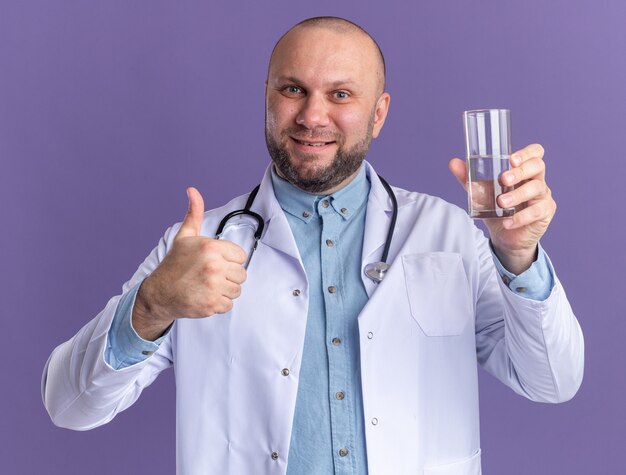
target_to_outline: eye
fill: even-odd
[[[282,88],[282,91],[287,95],[293,96],[302,94],[304,91],[300,87],[292,85],[289,85]]]
[[[348,92],[344,91],[337,91],[333,93],[333,98],[342,101],[344,101],[350,98],[350,94]]]

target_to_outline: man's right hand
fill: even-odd
[[[152,274],[145,279],[138,291],[132,315],[132,324],[139,336],[146,340],[154,340],[161,336],[176,318],[201,318],[230,311],[233,305],[233,300],[241,294],[241,284],[246,280],[246,271],[243,266],[247,255],[240,246],[225,240],[217,240],[200,235],[205,203],[200,193],[195,188],[191,187],[186,190],[189,198],[189,208],[184,220],[169,252]]]

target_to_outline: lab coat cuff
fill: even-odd
[[[167,334],[167,332],[156,340],[152,341],[145,340],[138,335],[132,325],[132,313],[135,301],[141,282],[133,287],[126,293],[121,298],[117,306],[116,311],[108,335],[108,339],[105,354],[105,360],[113,369],[121,369],[142,362],[158,350],[160,344]]]
[[[512,273],[505,269],[495,253],[490,240],[490,247],[494,263],[502,281],[506,284],[508,288],[516,294],[527,299],[542,301],[546,300],[550,295],[555,284],[554,279],[554,270],[551,263],[541,245],[538,243],[538,254],[536,259],[527,270],[518,275]]]

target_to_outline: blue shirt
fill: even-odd
[[[367,202],[370,186],[365,167],[361,167],[357,177],[341,190],[326,196],[309,194],[298,189],[272,172],[272,181],[277,199],[285,213],[295,238],[308,279],[310,296],[306,331],[289,455],[288,473],[309,475],[335,473],[340,474],[367,473],[367,462],[361,392],[357,317],[368,299],[359,273]],[[139,284],[121,298],[109,334],[105,358],[112,367],[118,369],[143,361],[157,349],[164,336],[153,342],[141,339],[131,325],[132,309]],[[527,298],[545,300],[553,287],[553,271],[545,254],[540,246],[537,261],[519,277],[505,270],[494,254],[494,262],[503,280],[511,290]]]
[[[309,305],[305,337],[288,463],[287,473],[291,475],[362,474],[367,472],[360,377],[358,317],[368,298],[360,273],[365,219],[370,183],[366,176],[365,167],[361,167],[357,177],[341,190],[326,196],[307,194],[272,173],[272,180],[276,197],[285,213],[296,241],[309,283]]]

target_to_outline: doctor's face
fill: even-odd
[[[285,35],[277,45],[271,58],[266,89],[266,140],[269,152],[280,176],[305,191],[312,193],[331,193],[341,188],[350,181],[358,170],[368,150],[371,139],[377,137],[384,123],[389,103],[389,95],[383,92],[383,77],[382,64],[375,44],[361,31],[340,31],[316,26],[296,27]]]

